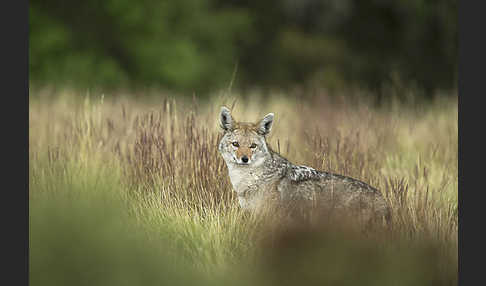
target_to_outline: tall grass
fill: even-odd
[[[457,98],[440,99],[425,106],[407,106],[391,101],[388,106],[379,108],[364,100],[321,95],[304,102],[295,97],[280,99],[278,95],[216,96],[206,102],[163,95],[141,99],[131,96],[80,95],[70,91],[52,91],[45,89],[32,92],[29,106],[30,268],[32,284],[160,284],[169,280],[175,283],[205,284],[292,285],[301,282],[336,285],[432,285],[455,284],[457,277],[457,181]],[[329,225],[320,220],[306,228],[283,224],[278,215],[270,213],[262,215],[249,214],[240,209],[231,188],[225,165],[217,150],[220,134],[217,121],[219,108],[223,104],[232,107],[235,119],[246,121],[259,119],[269,111],[276,114],[272,132],[268,139],[270,145],[293,162],[358,178],[380,189],[391,205],[393,222],[386,228],[372,233],[364,233],[337,225]]]

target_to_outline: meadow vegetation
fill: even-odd
[[[142,285],[154,284],[189,285],[306,285],[456,285],[458,264],[457,252],[458,212],[458,116],[457,96],[441,97],[426,103],[404,104],[392,99],[377,107],[359,96],[333,95],[319,92],[303,101],[291,94],[282,99],[278,93],[265,96],[257,92],[244,95],[222,92],[206,99],[174,97],[158,93],[144,97],[120,92],[116,95],[80,94],[76,91],[43,88],[29,92],[29,207],[30,281],[32,285]],[[382,191],[392,209],[391,225],[371,231],[350,227],[345,222],[332,223],[317,214],[304,223],[288,224],[272,213],[257,215],[246,213],[240,209],[228,177],[226,167],[217,149],[220,132],[217,119],[220,105],[231,107],[236,120],[257,121],[269,112],[275,112],[275,121],[268,142],[273,148],[295,163],[354,177],[368,183]]]

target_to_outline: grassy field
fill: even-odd
[[[68,90],[31,89],[29,101],[29,151],[30,285],[302,285],[457,285],[458,177],[458,117],[457,96],[422,104],[404,105],[393,99],[379,108],[362,99],[322,94],[303,101],[292,95],[283,100],[277,93],[265,98],[257,93],[244,96],[218,94],[206,101],[190,98],[175,98],[154,92],[148,97],[121,93],[116,96],[97,94],[82,94]],[[275,112],[275,121],[268,143],[293,162],[354,177],[373,185],[382,191],[392,208],[392,222],[388,227],[371,232],[364,232],[340,223],[327,223],[325,217],[315,216],[310,224],[289,226],[272,213],[253,215],[240,210],[228,178],[226,167],[216,148],[221,135],[217,121],[219,109],[222,104],[232,108],[235,120],[256,121],[269,112]]]

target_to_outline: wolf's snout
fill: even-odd
[[[248,163],[249,160],[247,156],[245,155],[244,155],[241,160],[245,163]]]

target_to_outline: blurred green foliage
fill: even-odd
[[[236,56],[235,38],[238,32],[246,29],[247,16],[235,10],[215,11],[209,8],[209,3],[195,0],[181,1],[130,1],[126,0],[108,1],[90,1],[70,2],[51,0],[39,3],[33,2],[30,8],[30,79],[45,81],[71,81],[75,84],[103,85],[114,86],[127,83],[156,84],[176,89],[197,89],[216,84],[230,79]]]
[[[456,87],[457,75],[457,0],[398,0],[394,1],[324,0],[245,1],[225,0],[130,1],[126,0],[86,1],[32,0],[29,9],[29,77],[31,82],[48,83],[67,83],[77,86],[132,87],[155,86],[181,92],[193,92],[200,93],[228,86],[236,69],[236,85],[243,87],[287,87],[297,85],[309,86],[342,87],[350,84],[378,90],[385,84],[397,81],[418,87],[430,94],[437,89],[452,89]]]

